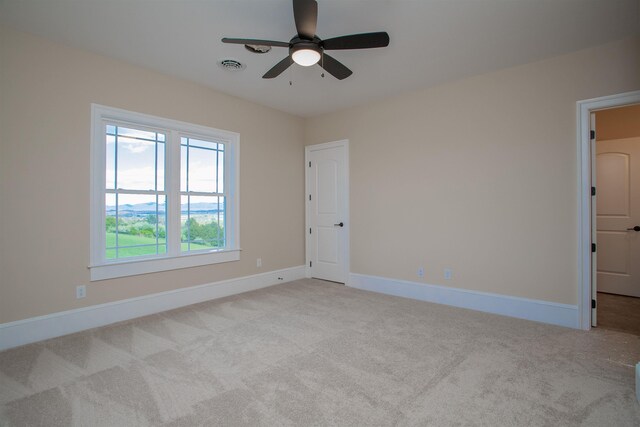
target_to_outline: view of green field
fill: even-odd
[[[156,252],[156,239],[153,237],[149,237],[119,233],[118,238],[118,244],[120,247],[118,253],[118,258],[132,257],[136,256],[153,255],[158,253],[162,254],[166,252],[165,238],[158,238],[158,252]],[[112,248],[116,246],[116,233],[112,232],[106,232],[106,248]],[[190,246],[191,251],[215,248],[212,246],[203,245],[192,242]],[[116,249],[106,249],[106,259],[116,259]],[[185,242],[181,244],[181,248],[184,252],[188,250],[188,243]],[[141,246],[126,248],[121,246],[133,246],[136,245],[150,245],[148,246]]]

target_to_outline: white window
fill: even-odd
[[[91,281],[238,260],[239,256],[238,164],[239,134],[93,104],[92,109],[91,267]]]

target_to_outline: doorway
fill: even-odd
[[[597,303],[597,322],[591,322],[604,329],[611,329],[640,335],[640,104],[595,111],[592,115],[592,119],[595,123],[595,160],[596,194],[595,198],[597,251],[596,271]]]
[[[349,175],[348,171],[349,161],[349,144],[347,140],[309,146],[305,148],[306,191],[306,234],[307,276],[346,284],[349,272],[349,232],[350,228],[349,213]]]
[[[579,266],[580,282],[580,328],[587,330],[598,324],[598,302],[599,278],[603,278],[607,289],[607,279],[615,278],[618,288],[625,277],[632,277],[636,267],[633,242],[640,239],[634,229],[634,225],[626,225],[624,230],[617,229],[620,225],[616,221],[632,221],[635,214],[630,211],[635,209],[629,195],[635,191],[631,184],[625,185],[627,178],[631,179],[631,171],[630,165],[632,153],[624,153],[621,147],[596,145],[598,138],[604,141],[606,137],[598,134],[596,114],[618,108],[640,104],[640,91],[627,93],[578,102],[578,144],[580,168],[579,173],[581,195],[579,208],[580,224],[579,236],[580,258]],[[603,296],[603,310],[612,304],[612,299]],[[599,165],[597,162],[597,154],[601,154]],[[602,176],[601,182],[598,181],[598,171]],[[598,203],[604,205],[598,211]],[[629,169],[625,172],[625,168],[628,163]]]

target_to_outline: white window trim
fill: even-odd
[[[103,280],[113,278],[240,260],[239,195],[239,133],[231,132],[95,104],[91,104],[91,150],[90,263],[91,281]],[[167,254],[144,258],[113,260],[105,260],[105,181],[106,155],[103,125],[104,120],[110,120],[167,130],[165,168],[167,199]],[[225,184],[227,188],[225,224],[227,244],[225,249],[184,253],[180,252],[180,212],[172,207],[180,204],[180,136],[186,136],[217,141],[225,144],[225,155],[231,167],[225,167]]]

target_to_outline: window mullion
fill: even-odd
[[[167,165],[167,172],[165,175],[165,185],[167,189],[168,196],[167,205],[167,230],[166,234],[167,240],[167,252],[169,256],[180,256],[181,212],[180,181],[180,158],[181,152],[180,137],[177,131],[170,131],[167,146],[167,157],[166,161]]]

